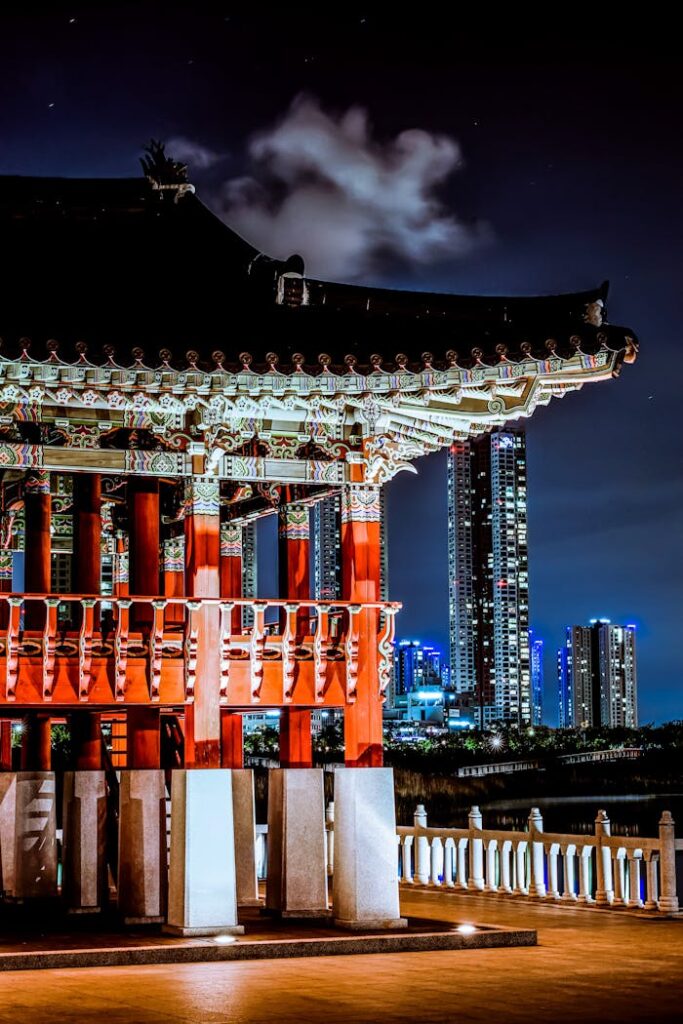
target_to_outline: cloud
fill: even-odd
[[[338,117],[325,112],[315,98],[300,95],[279,123],[253,137],[248,147],[250,174],[224,183],[217,204],[222,217],[256,247],[281,260],[298,251],[304,258],[309,276],[350,280],[381,269],[388,259],[415,264],[426,264],[464,255],[486,238],[486,229],[462,224],[440,201],[435,190],[463,165],[460,147],[454,139],[417,129],[404,131],[386,143],[373,138],[366,110],[355,106]]]
[[[179,135],[168,140],[166,144],[166,149],[169,155],[181,162],[187,164],[190,169],[207,170],[226,158],[207,147]]]

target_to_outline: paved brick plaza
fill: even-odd
[[[446,895],[416,891],[403,898],[403,912],[427,917],[538,928],[538,948],[339,957],[300,960],[7,973],[0,978],[0,1020],[30,1024],[105,1021],[110,1024],[150,1024],[250,1022],[381,1022],[489,1021],[506,1022],[683,1020],[683,920],[639,920],[631,915],[498,901],[483,897]]]

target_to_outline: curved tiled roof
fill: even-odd
[[[569,358],[577,349],[591,355],[601,348],[634,351],[635,335],[626,328],[599,323],[608,285],[575,294],[524,298],[461,296],[345,285],[305,279],[298,257],[283,264],[259,253],[210,212],[185,185],[158,190],[148,179],[76,179],[0,177],[0,229],[3,265],[0,280],[0,356],[8,359],[29,351],[32,359],[43,359],[57,346],[60,360],[70,361],[87,347],[87,360],[96,364],[112,358],[123,366],[138,358],[151,365],[236,367],[247,361],[256,369],[277,364],[283,372],[298,365],[369,366],[471,365],[532,356],[545,359],[550,351]]]

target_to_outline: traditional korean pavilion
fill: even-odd
[[[379,602],[379,488],[417,457],[522,416],[588,383],[609,379],[636,356],[634,332],[606,322],[607,284],[576,294],[528,298],[479,297],[370,288],[310,280],[298,255],[280,263],[253,249],[203,205],[181,167],[153,145],[140,177],[128,179],[0,178],[0,228],[4,242],[0,311],[0,464],[2,471],[0,702],[3,716],[3,761],[9,763],[9,718],[24,718],[23,765],[49,768],[49,719],[70,715],[76,764],[99,765],[100,716],[113,717],[129,767],[160,765],[160,715],[179,733],[185,765],[241,765],[241,711],[281,707],[281,758],[284,765],[311,764],[310,710],[343,706],[347,764],[378,765],[382,756],[382,698],[390,676],[395,604]],[[342,493],[343,600],[331,605],[310,600],[308,510],[313,502]],[[242,530],[255,519],[271,513],[279,517],[279,593],[267,599],[244,598],[241,591]],[[73,537],[69,592],[56,592],[52,554],[61,535]],[[114,569],[104,587],[102,565],[108,552]]]
[[[166,920],[187,935],[235,924],[234,856],[238,856],[237,897],[254,898],[253,813],[239,812],[253,787],[242,772],[174,772],[169,911],[165,917],[165,768],[242,768],[242,714],[279,709],[281,771],[272,777],[269,810],[269,906],[284,913],[327,913],[322,782],[312,765],[311,711],[343,708],[346,766],[376,768],[382,764],[382,703],[391,675],[396,603],[380,600],[381,487],[418,457],[521,417],[583,385],[613,378],[638,352],[634,332],[606,321],[607,285],[576,294],[529,298],[478,297],[369,288],[311,280],[299,255],[280,263],[255,250],[202,205],[181,166],[154,143],[143,162],[144,174],[132,179],[0,178],[0,231],[4,246],[0,292],[0,498],[0,850],[5,897],[57,892],[51,722],[69,724],[72,768],[64,777],[64,892],[75,910],[101,907],[105,854],[99,803],[107,792],[118,827],[118,902],[130,920]],[[346,922],[398,922],[391,773],[339,771],[336,778],[335,915]],[[309,512],[312,504],[340,495],[342,592],[340,600],[313,601],[309,577]],[[257,597],[243,591],[245,539],[256,519],[278,517],[277,594]],[[224,796],[238,784],[247,788],[234,824],[248,838],[232,843],[233,819]],[[21,768],[12,772],[12,722],[21,722]],[[372,874],[357,867],[369,846],[383,866]],[[35,844],[35,800],[44,808],[41,827],[48,839]],[[190,858],[191,850],[212,850],[212,865]],[[296,854],[300,868],[284,871]]]

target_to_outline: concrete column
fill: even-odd
[[[268,820],[268,871],[265,908],[284,917],[304,918],[328,916],[325,852],[324,797],[322,769],[297,768],[293,769],[273,769],[269,773]]]
[[[335,924],[352,929],[406,927],[407,921],[400,917],[398,887],[396,827],[394,803],[393,770],[389,768],[362,769],[336,769],[334,782],[335,823],[335,870],[333,884],[333,901]]]
[[[11,772],[1,772],[0,777],[0,893],[10,896],[13,895],[15,882],[15,844],[16,822],[16,783],[17,773]]]
[[[53,772],[30,771],[16,773],[15,867],[15,874],[13,896],[18,899],[48,898],[57,896],[56,790],[55,776]]]
[[[75,913],[92,913],[101,910],[106,904],[107,887],[106,848],[106,820],[107,814],[105,776],[104,771],[86,770],[64,772],[63,815],[63,862],[62,893],[69,911]]]
[[[147,769],[122,771],[120,781],[118,879],[118,907],[126,923],[160,923],[165,920],[168,872],[167,867],[166,798],[164,771]]]
[[[233,823],[231,772],[223,769],[187,770],[174,770],[172,777],[171,847],[168,920],[165,930],[173,934],[192,936],[242,932],[243,928],[238,926],[235,873],[235,841]]]
[[[661,893],[658,902],[659,910],[666,913],[676,913],[679,908],[676,886],[675,828],[675,824],[670,811],[663,811],[659,824]]]
[[[238,906],[251,906],[260,905],[258,889],[256,857],[255,852],[256,835],[255,814],[254,773],[252,769],[232,770],[232,790],[235,848],[237,902]]]

